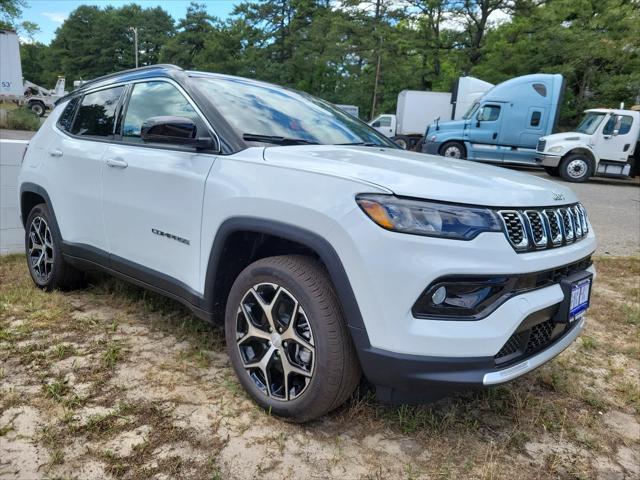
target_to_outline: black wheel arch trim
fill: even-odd
[[[215,279],[227,239],[233,234],[239,232],[247,232],[267,234],[298,243],[308,248],[316,253],[325,266],[333,283],[349,327],[360,329],[366,332],[364,322],[352,288],[346,272],[338,254],[330,243],[320,235],[295,225],[254,217],[231,217],[224,221],[219,227],[215,236],[209,258],[205,280],[205,292],[207,292],[207,310],[214,310],[213,293],[216,287]]]

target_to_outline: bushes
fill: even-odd
[[[0,121],[0,128],[5,128],[19,130],[25,130],[36,131],[40,125],[40,118],[27,108],[23,107],[4,112]]]

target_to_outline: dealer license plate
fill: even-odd
[[[591,284],[591,277],[572,283],[571,292],[571,298],[569,312],[569,321],[571,322],[580,317],[589,307]]]

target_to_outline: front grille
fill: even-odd
[[[502,210],[498,212],[503,222],[505,235],[516,251],[520,253],[538,249],[552,248],[571,243],[585,237],[588,232],[588,223],[585,208],[580,204],[575,204],[570,206],[558,208],[515,210]]]
[[[540,139],[537,144],[537,151],[541,152],[545,152],[544,151],[546,147],[546,140]]]

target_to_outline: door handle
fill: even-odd
[[[494,140],[497,139],[498,133],[496,132],[494,132],[492,137]]]
[[[61,157],[63,156],[63,152],[61,150],[57,149],[54,149],[49,151],[50,156],[55,157]]]
[[[108,159],[106,160],[106,164],[110,167],[115,168],[119,168],[123,169],[128,167],[128,163],[124,160],[120,158],[111,158],[113,159]]]

